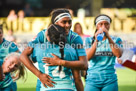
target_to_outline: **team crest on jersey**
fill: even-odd
[[[2,44],[3,48],[8,48],[9,44],[11,43],[7,41]]]

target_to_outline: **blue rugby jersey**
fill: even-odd
[[[3,41],[0,45],[0,59],[2,59],[3,60],[6,56],[7,55],[12,52],[16,52],[18,49],[18,47],[12,42],[8,41],[4,39],[3,40]]]
[[[108,83],[112,82],[117,81],[117,76],[116,76],[114,67],[115,63],[115,59],[116,57],[114,56],[110,47],[108,39],[106,39],[106,40],[98,42],[97,48],[94,56],[92,59],[90,59],[88,68],[87,73],[87,77],[86,81],[87,83],[95,85],[100,84]],[[115,37],[111,37],[114,42],[119,46],[122,47],[121,44],[122,40],[119,38]],[[93,39],[92,36],[91,38],[87,38],[86,41],[86,49],[90,48],[92,44],[91,44]]]
[[[0,81],[0,88],[4,88],[10,85],[13,81],[10,75],[10,73],[6,73],[5,75],[5,79],[2,81]],[[2,66],[3,62],[3,60],[0,60],[0,66]]]
[[[76,51],[75,54],[78,56],[86,56],[86,53],[84,48],[79,49],[78,50],[77,45],[83,45],[83,42],[80,36],[74,32],[70,30],[68,35],[67,36],[67,43],[71,45]],[[35,51],[35,46],[38,44],[40,44],[48,42],[45,35],[46,29],[44,29],[44,30],[38,33],[37,36],[33,41],[29,42],[29,46],[34,48]],[[34,53],[33,56],[33,61],[36,62],[37,60],[36,56],[35,55]],[[41,84],[40,80],[38,80],[37,83],[38,83],[37,87],[39,87],[39,82]],[[43,69],[44,68],[40,68],[41,66],[40,67],[39,65],[39,69]],[[74,86],[73,86],[74,88],[76,87]],[[71,49],[70,51],[72,52]],[[72,55],[74,55],[73,53]],[[72,60],[71,58],[70,60]]]
[[[49,88],[51,87],[46,88],[43,86],[39,79],[38,78],[37,84],[37,88],[40,88],[40,91],[52,89],[70,89],[74,90],[75,88],[73,82],[72,78],[71,80],[72,72],[71,74],[71,69],[62,66],[62,70],[59,74],[59,66],[47,66],[45,65],[47,64],[43,63],[42,58],[45,57],[52,57],[51,53],[52,53],[58,56],[59,57],[61,57],[61,55],[59,51],[59,46],[57,45],[53,45],[49,42],[48,42],[41,44],[37,44],[34,48],[32,56],[32,61],[33,59],[36,63],[36,61],[38,62],[38,66],[39,70],[43,73],[45,73],[51,76],[52,78],[53,76],[53,81],[54,81],[58,84],[55,84],[55,88]],[[68,44],[66,44],[64,50],[64,60],[75,61],[73,60],[78,60],[78,57],[77,57],[75,49],[73,48]]]
[[[71,45],[72,47],[76,49],[78,57],[79,56],[86,56],[86,53],[84,48],[78,49],[77,46],[79,45],[83,45],[83,42],[81,37],[76,33],[71,30],[70,30],[68,35],[67,36],[67,43]],[[44,30],[43,30],[37,34],[37,36],[34,40],[29,43],[29,46],[33,47],[36,45],[34,44],[41,43],[45,43],[47,41],[46,38],[45,34],[46,30],[45,28]]]
[[[3,40],[3,41],[0,45],[0,59],[2,64],[4,59],[9,53],[13,52],[16,52],[18,49],[17,45],[16,45],[12,42],[8,41],[4,39]],[[0,82],[0,88],[3,88],[8,86],[13,82],[11,77],[10,73],[6,73],[5,76],[6,76],[4,80],[5,81]]]

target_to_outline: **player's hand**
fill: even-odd
[[[31,55],[32,51],[33,53],[33,48],[32,47],[28,47],[24,49],[23,54],[28,55],[28,56]]]
[[[106,37],[110,37],[109,32],[105,27],[102,27],[102,31],[104,32]]]
[[[121,64],[122,64],[122,60],[119,58],[117,58],[118,63]]]
[[[42,59],[44,63],[48,63],[45,65],[50,66],[55,66],[60,65],[60,63],[61,59],[57,56],[54,54],[52,54],[53,58],[49,57],[43,57],[43,59]]]
[[[55,82],[51,80],[53,78],[49,76],[50,75],[44,74],[42,73],[39,77],[40,80],[45,88],[47,88],[47,86],[51,87],[55,87],[54,86],[53,84],[57,84]]]

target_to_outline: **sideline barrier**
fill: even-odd
[[[36,34],[43,29],[48,27],[48,26],[50,22],[50,18],[48,17],[26,17],[22,20],[17,19],[14,21],[8,21],[7,18],[3,17],[1,18],[0,19],[0,24],[3,24],[4,31],[6,32],[10,29],[11,29],[15,32],[13,33],[34,33]],[[112,23],[111,25],[110,32],[115,33],[115,32],[128,33],[134,33],[132,32],[136,33],[136,18],[130,17],[131,18],[121,19],[116,18],[112,19]],[[83,19],[79,19],[76,17],[74,17],[73,20],[72,25],[73,23],[72,30],[73,28],[73,27],[76,22],[80,22],[81,23],[83,28],[83,32],[86,34],[93,34],[94,32],[94,25],[93,20],[94,22],[94,17],[86,17]]]

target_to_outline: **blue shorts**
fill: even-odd
[[[75,91],[71,89],[54,89],[52,90],[45,90],[48,91]],[[40,88],[36,88],[36,91],[40,91]]]
[[[84,91],[118,91],[118,84],[116,80],[115,82],[108,84],[104,85],[96,86],[92,84],[93,85],[89,84],[86,84],[85,87]]]

